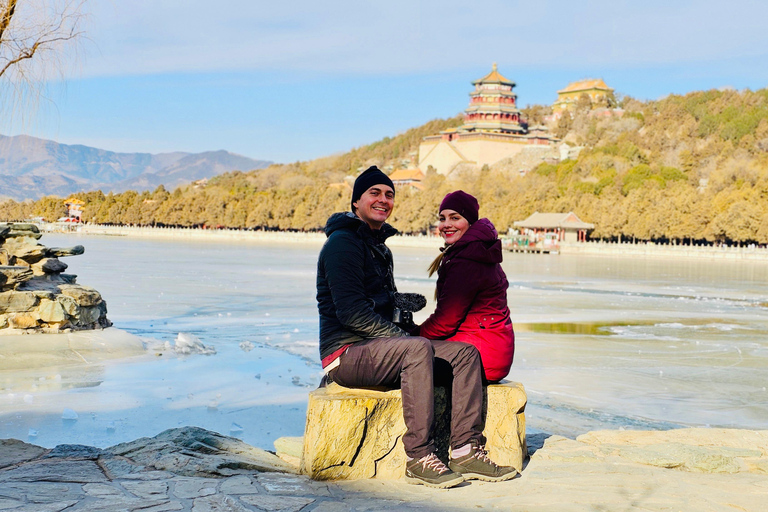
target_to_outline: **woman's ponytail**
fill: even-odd
[[[444,256],[444,252],[447,247],[441,247],[438,255],[428,267],[428,274],[430,278],[439,268],[442,262]]]

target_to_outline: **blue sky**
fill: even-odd
[[[51,102],[41,102],[33,123],[0,123],[4,134],[26,133],[70,144],[83,144],[116,151],[143,152],[226,150],[254,158],[285,162],[306,160],[348,150],[438,118],[453,116],[466,108],[472,80],[483,77],[497,61],[500,72],[516,82],[519,104],[551,104],[558,90],[578,78],[601,77],[620,94],[651,100],[668,94],[723,87],[759,89],[768,86],[768,2],[754,0],[606,1],[463,1],[447,0],[339,1],[183,0],[88,0],[88,36],[65,83],[50,83]]]

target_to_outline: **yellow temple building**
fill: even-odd
[[[464,110],[464,124],[457,128],[443,131],[439,134],[425,137],[419,147],[418,166],[422,171],[431,166],[440,174],[449,175],[459,166],[479,169],[485,165],[491,165],[505,159],[513,157],[530,145],[550,145],[554,139],[542,131],[529,132],[528,127],[517,106],[517,94],[512,91],[516,84],[502,75],[494,62],[491,72],[473,83],[474,89],[470,94],[469,106]]]
[[[425,177],[422,171],[416,167],[412,169],[399,169],[390,174],[389,176],[396,188],[403,188],[407,187],[414,188],[419,190],[423,189],[422,181],[423,181]]]
[[[562,112],[574,108],[579,98],[582,94],[586,94],[594,103],[602,98],[612,96],[614,89],[610,88],[602,79],[587,79],[571,83],[563,89],[557,91],[558,98],[552,107],[554,113]]]

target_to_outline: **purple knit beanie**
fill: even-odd
[[[476,198],[461,190],[447,194],[441,203],[439,208],[439,212],[448,209],[456,211],[470,223],[468,224],[473,224],[478,220],[479,212],[479,204]]]

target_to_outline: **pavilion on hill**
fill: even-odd
[[[516,84],[502,75],[494,62],[491,72],[472,83],[475,89],[469,94],[470,102],[464,113],[464,124],[457,128],[445,130],[439,134],[425,137],[419,147],[419,169],[426,169],[431,165],[438,173],[448,175],[459,166],[479,169],[485,165],[491,165],[505,159],[514,157],[526,147],[533,145],[548,146],[555,141],[544,131],[529,132],[528,127],[517,106],[517,94],[512,91]]]
[[[610,88],[602,79],[586,79],[571,83],[563,89],[557,91],[558,97],[557,101],[552,105],[553,113],[556,113],[574,109],[578,101],[579,97],[583,94],[587,95],[594,104],[601,99],[613,96],[614,89]]]

